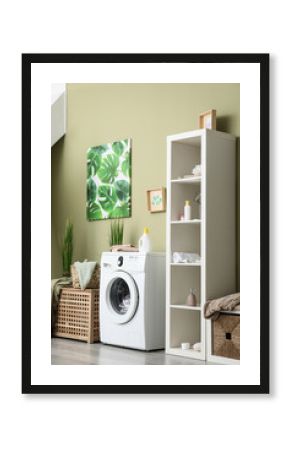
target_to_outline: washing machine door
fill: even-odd
[[[106,297],[106,301],[107,307],[111,314],[112,320],[116,323],[123,324],[129,322],[133,317],[137,309],[138,305],[138,290],[133,278],[128,274],[122,271],[118,271],[113,274],[107,286]]]

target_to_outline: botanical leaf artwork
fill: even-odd
[[[162,200],[161,195],[159,194],[154,194],[152,197],[152,205],[155,206],[159,206],[161,204]]]
[[[89,148],[87,152],[87,220],[95,220],[130,217],[131,213],[131,139],[124,140]]]

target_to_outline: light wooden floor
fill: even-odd
[[[56,365],[204,365],[206,362],[176,356],[166,355],[164,351],[155,351],[147,352],[122,348],[106,345],[100,343],[90,344],[83,342],[67,339],[53,338],[51,349],[51,364]]]

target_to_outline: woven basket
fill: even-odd
[[[99,341],[99,289],[88,289],[84,290],[69,288],[64,288],[61,292],[60,299],[56,308],[55,321],[53,332],[53,336],[81,340],[90,343]]]
[[[99,288],[100,278],[100,266],[97,264],[89,283],[86,287],[88,289],[97,289]],[[71,273],[72,283],[74,289],[81,289],[80,284],[78,273],[73,263],[70,268],[71,269]]]
[[[212,321],[213,337],[213,355],[220,356],[240,360],[240,316],[231,314],[220,314],[219,319]]]

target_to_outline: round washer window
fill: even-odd
[[[108,308],[111,313],[112,320],[116,323],[122,324],[126,323],[133,318],[138,307],[138,299],[139,301],[138,289],[133,278],[125,272],[121,271],[116,271],[112,276],[110,281],[107,286],[106,295],[106,303]]]
[[[113,281],[111,286],[110,293],[110,302],[114,311],[119,314],[123,315],[127,313],[129,308],[131,304],[131,296],[129,287],[126,281],[122,278],[118,278]]]

